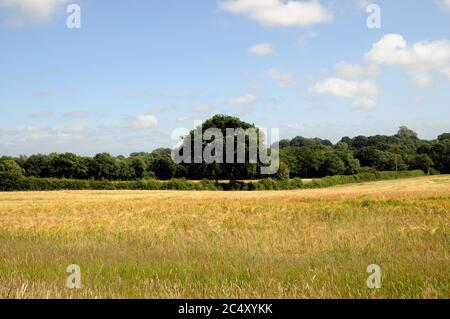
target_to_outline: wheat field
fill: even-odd
[[[450,240],[450,175],[340,186],[328,189],[264,192],[108,191],[79,191],[0,193],[0,298],[449,298],[450,264],[449,254]],[[382,288],[373,290],[366,287],[367,267],[377,263],[382,269]],[[82,288],[73,290],[66,288],[67,267],[71,263],[81,267]]]

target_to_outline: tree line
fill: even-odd
[[[435,140],[421,140],[414,131],[402,126],[394,136],[370,136],[344,137],[337,144],[318,138],[295,137],[291,140],[281,140],[278,146],[274,145],[269,151],[278,152],[280,160],[278,173],[271,177],[278,179],[299,178],[318,178],[339,175],[353,175],[361,173],[380,171],[394,171],[421,170],[428,174],[450,173],[450,133],[444,133]],[[169,180],[173,178],[184,178],[192,180],[216,180],[227,179],[234,180],[259,179],[269,176],[261,176],[256,168],[260,164],[208,164],[204,163],[192,164],[187,163],[177,164],[171,158],[172,149],[161,148],[150,152],[133,153],[128,156],[113,156],[107,153],[101,153],[91,157],[81,156],[71,153],[57,153],[12,157],[4,156],[0,158],[0,173],[4,175],[43,178],[57,178],[62,179],[127,181],[152,179]],[[222,129],[229,128],[256,127],[252,124],[246,123],[237,118],[223,115],[217,115],[204,123],[205,128],[216,127]]]
[[[379,135],[371,136],[344,137],[335,145],[328,140],[324,140],[317,138],[312,138],[297,137],[291,140],[283,140],[279,142],[281,160],[288,165],[291,177],[313,178],[327,176],[356,174],[373,170],[382,171],[392,171],[421,170],[428,174],[440,173],[445,174],[450,174],[450,133],[441,134],[436,140],[420,140],[417,133],[406,127],[400,127],[396,135],[390,136]]]

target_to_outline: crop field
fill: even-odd
[[[129,191],[76,191],[0,193],[0,298],[450,298],[450,175],[428,177],[341,186],[325,189],[261,192]],[[369,290],[366,283],[368,277],[367,266],[378,264],[382,270],[382,288]],[[70,264],[80,265],[82,289],[66,288],[67,268]]]

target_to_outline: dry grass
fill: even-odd
[[[448,298],[450,273],[449,246],[450,176],[422,178],[379,182],[313,190],[265,192],[97,191],[0,193],[0,298],[194,298],[198,297],[251,298]],[[377,291],[369,290],[366,285],[366,267],[374,262],[383,268],[383,288]],[[73,263],[81,265],[83,288],[75,291],[65,288],[66,266]]]

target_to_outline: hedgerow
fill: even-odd
[[[162,181],[154,179],[150,179],[134,181],[121,181],[117,182],[106,180],[81,180],[27,177],[18,177],[14,175],[0,174],[0,191],[45,191],[68,190],[210,190],[239,191],[272,190],[289,190],[306,188],[310,189],[331,187],[339,185],[367,182],[381,180],[386,180],[425,176],[424,172],[420,170],[413,171],[363,173],[354,175],[342,176],[333,176],[316,179],[308,183],[304,183],[301,179],[297,178],[290,180],[278,180],[269,178],[254,182],[247,183],[238,181],[230,183],[218,183],[211,181],[201,181],[197,182],[184,179],[172,179],[168,181]]]

